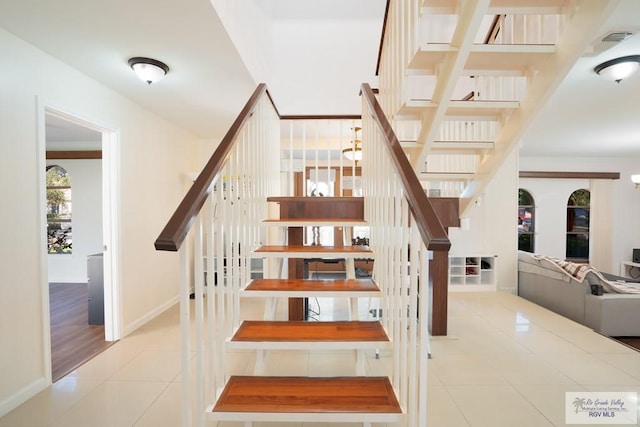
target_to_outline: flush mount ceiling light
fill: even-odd
[[[594,70],[598,75],[618,83],[622,80],[628,77],[637,71],[640,66],[640,55],[632,55],[613,59],[605,62],[595,67]]]
[[[129,59],[128,64],[135,71],[139,78],[149,84],[159,81],[168,73],[169,67],[162,62],[154,59],[142,57],[136,57]]]
[[[352,147],[348,148],[342,150],[344,157],[350,161],[355,161],[356,163],[362,159],[362,150],[360,146],[361,141],[358,137],[358,132],[362,129],[359,127],[355,127],[353,128],[355,136],[353,141],[351,141],[353,145]]]

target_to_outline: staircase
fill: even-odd
[[[575,2],[563,0],[417,0],[390,2],[379,68],[380,82],[380,101],[422,182],[431,195],[446,197],[460,197],[460,214],[466,218],[472,205],[484,191],[496,172],[520,141],[526,129],[578,59],[598,35],[599,28],[616,2],[600,0],[590,0]]]
[[[279,118],[264,85],[260,84],[154,243],[158,251],[178,251],[180,262],[180,303],[182,362],[182,387],[182,427],[203,426],[209,421],[243,422],[246,427],[257,421],[353,423],[390,423],[409,427],[427,425],[427,364],[430,320],[446,328],[446,277],[449,242],[438,215],[423,190],[369,86],[363,85],[364,108],[363,125],[369,146],[362,170],[362,197],[277,197],[287,180],[281,176]],[[274,366],[273,351],[285,351],[304,354],[318,353],[329,359],[334,352],[351,355],[349,364],[353,369],[317,374],[288,371],[288,366]],[[348,316],[319,322],[306,321],[304,299],[323,296],[338,299],[349,305]],[[345,260],[346,276],[333,280],[311,279],[305,269],[305,260]],[[343,228],[343,240],[330,247],[304,244],[303,228],[321,225]],[[237,351],[255,354],[254,372],[231,373],[229,359]],[[264,299],[264,312],[256,318],[244,317],[241,300]],[[352,246],[351,228],[367,224],[370,246]],[[355,278],[355,260],[374,259],[372,279]],[[252,259],[264,259],[264,278],[252,278]],[[368,303],[373,299],[379,302],[374,309],[376,320],[368,320]],[[284,317],[277,302],[288,300]],[[366,362],[365,353],[384,355]]]
[[[285,244],[281,245],[263,245],[256,249],[253,256],[276,261],[288,260],[293,264],[304,259],[344,259],[347,266],[344,278],[320,280],[305,277],[289,278],[253,279],[240,293],[241,298],[264,298],[264,320],[244,320],[226,342],[227,349],[256,351],[256,359],[253,376],[231,376],[214,405],[209,408],[209,419],[250,422],[257,420],[277,422],[360,422],[367,426],[374,422],[400,422],[403,412],[388,376],[367,376],[364,351],[390,350],[391,342],[383,324],[378,320],[358,320],[357,302],[381,297],[381,291],[373,279],[355,279],[354,262],[356,258],[372,259],[374,253],[366,246],[332,246]],[[265,361],[271,352],[278,350],[297,351],[302,358],[309,351],[338,352],[353,351],[354,368],[352,376],[270,376]],[[285,229],[289,238],[295,240],[302,227],[324,225],[343,228],[347,236],[352,225],[365,225],[363,218],[330,218],[322,212],[348,211],[340,208],[354,203],[353,198],[275,198],[281,205],[294,204],[298,209],[282,208],[281,213],[296,211],[301,217],[269,220],[264,223]],[[348,299],[350,306],[351,319],[338,321],[276,320],[277,302],[286,299],[303,299],[316,297]],[[306,317],[304,312],[298,313],[289,312],[289,318]],[[362,207],[354,212],[362,213]]]

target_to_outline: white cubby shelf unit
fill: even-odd
[[[449,255],[449,291],[495,291],[497,287],[496,284],[496,255]]]

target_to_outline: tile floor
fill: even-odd
[[[433,338],[431,344],[433,357],[429,363],[429,427],[564,426],[566,391],[636,391],[640,396],[640,353],[599,335],[584,327],[510,294],[498,293],[451,293],[449,309],[449,336]],[[0,419],[0,427],[152,427],[180,427],[180,398],[181,388],[178,313],[174,307],[13,411]],[[301,357],[300,352],[278,352],[269,356],[267,368],[273,373],[303,374],[350,373],[353,367],[352,353],[327,356],[322,352],[310,352]],[[251,372],[254,356],[251,352],[231,353],[229,373],[240,374]],[[319,319],[330,320],[333,313],[345,313],[346,309],[337,301],[321,299]],[[377,373],[387,370],[391,360],[385,353],[378,360],[370,353],[367,358],[368,368]],[[260,302],[243,302],[245,316],[260,315]],[[242,423],[219,423],[217,427],[241,427]],[[256,423],[256,427],[276,427],[276,424]],[[320,427],[325,424],[304,423],[304,427]],[[301,423],[289,423],[289,427],[303,427]],[[364,305],[360,310],[366,313],[369,307]]]

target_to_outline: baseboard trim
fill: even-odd
[[[123,328],[123,337],[127,336],[150,321],[170,308],[179,302],[179,296],[176,296],[163,304],[157,307],[153,310],[149,312]]]
[[[41,377],[12,395],[0,402],[0,417],[4,416],[43,390],[48,386],[46,379]]]
[[[48,283],[72,284],[85,285],[87,284],[87,279],[81,280],[73,278],[74,279],[64,278],[55,278],[53,279],[48,279]]]

